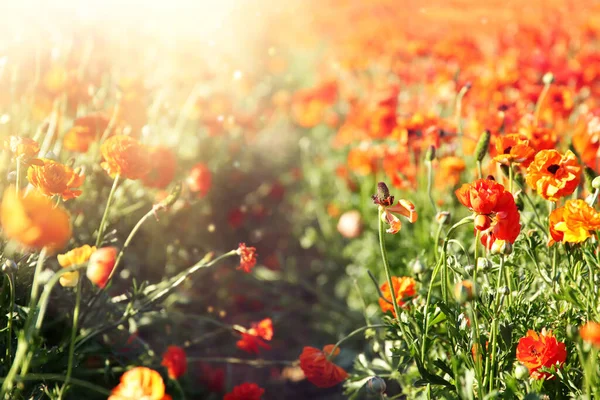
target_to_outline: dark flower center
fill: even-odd
[[[558,170],[560,167],[560,166],[556,164],[553,164],[548,167],[547,166],[547,171],[553,174],[555,174]]]
[[[512,146],[508,146],[510,147],[505,148],[503,154],[509,154],[511,152],[512,148]]]

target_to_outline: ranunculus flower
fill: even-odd
[[[73,199],[81,195],[82,191],[77,189],[84,183],[84,175],[67,166],[52,160],[46,159],[40,159],[40,165],[36,164],[30,165],[27,172],[27,176],[30,183],[45,195],[50,197],[57,195],[61,196],[63,200]]]
[[[187,369],[187,360],[185,351],[183,348],[176,346],[169,346],[163,356],[162,360],[161,365],[167,368],[168,374],[170,378],[175,380],[179,378],[184,375]]]
[[[80,265],[88,261],[92,253],[96,251],[96,246],[90,246],[86,244],[86,245],[73,249],[64,254],[57,255],[57,259],[62,268],[67,268],[73,266]],[[72,287],[77,284],[79,277],[79,271],[75,271],[71,272],[68,272],[62,275],[59,281],[62,286],[67,287]]]
[[[116,261],[117,251],[116,247],[102,247],[104,248],[97,249],[90,257],[86,273],[86,275],[90,281],[99,287],[104,288],[113,269]]]
[[[271,341],[273,334],[273,327],[271,318],[267,318],[257,323],[252,324],[252,327],[245,332],[241,333],[242,337],[236,344],[238,348],[252,354],[258,354],[261,347],[268,350],[272,347],[264,341]]]
[[[535,379],[549,378],[553,376],[548,373],[538,371],[543,367],[549,368],[553,366],[560,367],[565,361],[567,356],[565,344],[557,341],[551,331],[546,331],[544,328],[540,334],[532,330],[528,330],[526,336],[520,339],[516,351],[516,358],[529,369],[531,377]]]
[[[212,173],[204,163],[196,163],[191,169],[186,180],[186,183],[190,191],[196,194],[200,198],[205,197],[209,191],[211,187],[212,183]]]
[[[586,342],[590,343],[596,347],[600,347],[600,324],[596,322],[590,321],[583,325],[580,329],[580,335],[582,339]]]
[[[406,300],[411,297],[416,295],[416,281],[410,277],[395,277],[391,277],[397,304],[401,307],[404,306]],[[391,292],[388,283],[384,282],[380,288],[385,299],[389,301],[390,303],[379,297],[379,304],[383,313],[390,312],[396,317],[393,304],[391,304],[392,298]]]
[[[550,214],[549,221],[549,229],[551,237],[549,244],[551,245],[557,242],[580,243],[591,237],[595,231],[600,229],[600,214],[583,200],[577,198],[576,200],[567,200],[564,206],[556,209]]]
[[[234,387],[232,391],[224,395],[223,400],[260,400],[265,391],[264,389],[260,388],[257,384],[253,383],[244,383]]]
[[[257,254],[256,253],[256,248],[252,247],[248,247],[245,243],[240,243],[237,252],[240,256],[240,264],[237,269],[245,272],[250,273],[255,266],[257,261],[256,258]]]
[[[165,387],[164,382],[161,376],[157,371],[144,367],[136,367],[124,373],[121,377],[120,384],[113,389],[107,400],[131,400],[135,399],[142,400],[172,400],[171,396],[165,393]]]
[[[555,202],[561,198],[572,194],[579,185],[581,178],[581,168],[574,153],[569,150],[563,155],[553,149],[548,150],[543,150],[536,154],[534,159],[527,169],[526,181],[531,188],[537,191],[537,193],[545,199]]]
[[[313,347],[304,347],[299,359],[301,368],[304,373],[307,380],[320,388],[326,388],[334,386],[344,381],[348,376],[347,372],[342,368],[334,364],[329,360],[341,352],[339,348],[336,349],[335,354],[331,354],[335,345],[328,345],[323,348],[323,351]]]
[[[18,136],[11,136],[4,141],[4,148],[12,152],[15,158],[21,157],[26,159],[31,158],[36,156],[40,150],[40,146],[39,143],[32,139]]]
[[[149,148],[150,158],[152,161],[151,168],[147,175],[142,180],[145,186],[154,188],[163,189],[169,185],[175,176],[177,165],[177,160],[172,150],[163,146]]]
[[[118,175],[125,178],[134,180],[144,178],[150,170],[151,166],[150,154],[147,147],[132,137],[123,135],[117,135],[109,138],[101,145],[101,152],[104,160],[101,165],[109,175],[114,176]]]
[[[90,145],[100,139],[109,125],[109,117],[102,113],[93,113],[75,119],[73,126],[65,135],[63,139],[63,147],[67,150],[80,153],[84,153],[88,151]]]

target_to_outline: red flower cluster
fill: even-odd
[[[250,273],[255,266],[257,261],[256,258],[257,254],[256,253],[256,248],[252,247],[247,247],[245,243],[240,243],[237,251],[240,256],[240,264],[237,269],[245,272]]]
[[[272,347],[264,341],[271,341],[273,334],[273,327],[271,318],[267,318],[257,323],[252,324],[252,327],[246,331],[241,333],[242,337],[236,344],[238,348],[249,353],[258,354],[260,348],[268,350]]]

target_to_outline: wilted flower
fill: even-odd
[[[546,331],[544,328],[540,334],[532,330],[528,330],[526,336],[520,339],[516,351],[516,358],[529,369],[531,377],[535,379],[552,378],[551,374],[538,371],[543,367],[549,368],[553,366],[560,367],[565,361],[567,356],[565,344],[557,341],[551,331]]]
[[[157,371],[144,367],[136,367],[124,373],[121,377],[120,384],[114,388],[108,400],[131,400],[135,399],[142,400],[171,400],[171,396],[165,393],[165,387],[163,379]]]
[[[535,150],[530,145],[527,139],[518,134],[508,134],[510,135],[498,136],[495,143],[496,155],[493,160],[504,165],[509,165],[515,163],[521,163],[526,166],[529,165],[535,154]]]
[[[253,383],[244,383],[234,387],[232,391],[224,395],[223,400],[260,400],[265,391],[264,389],[260,388],[257,384]]]
[[[81,195],[82,191],[77,189],[84,183],[84,175],[65,165],[49,159],[40,159],[40,165],[36,164],[30,165],[27,172],[27,176],[30,183],[46,196],[52,196],[57,195],[61,196],[63,200],[73,199]]]
[[[252,247],[247,247],[245,243],[240,243],[237,252],[240,256],[240,264],[237,269],[245,272],[250,273],[255,266],[257,261],[256,258],[257,254],[256,253],[256,248]]]
[[[564,156],[554,149],[543,150],[536,154],[534,161],[530,164],[527,170],[526,181],[530,187],[537,191],[538,194],[544,198],[551,201],[556,201],[561,198],[572,194],[579,185],[581,178],[581,173],[582,169],[577,160],[576,156],[571,151],[567,151]]]
[[[32,191],[24,196],[23,192],[16,193],[15,188],[11,186],[5,191],[0,208],[0,222],[6,237],[17,241],[26,247],[36,249],[48,248],[54,250],[62,248],[71,237],[70,215],[61,207],[56,207],[51,200],[37,191]]]
[[[57,255],[57,259],[62,268],[66,268],[83,264],[88,261],[92,253],[96,251],[96,246],[90,246],[86,244],[86,245],[73,249],[66,253]],[[62,286],[68,287],[72,287],[77,284],[79,277],[79,271],[66,272],[61,276],[59,281]]]
[[[115,265],[117,253],[117,249],[114,247],[104,247],[96,250],[90,257],[86,274],[89,280],[96,285],[101,288],[105,287]]]
[[[114,176],[118,175],[124,178],[131,179],[139,179],[145,177],[150,170],[151,166],[150,154],[147,147],[143,145],[137,140],[131,137],[122,135],[117,135],[109,138],[101,145],[101,152],[104,160],[101,165],[108,173],[109,175]]]
[[[405,301],[416,294],[416,281],[410,277],[391,277],[397,304],[401,307],[405,304]],[[392,295],[388,283],[384,282],[380,288],[385,299],[379,298],[379,304],[383,313],[390,311],[396,318],[394,307],[392,303]]]
[[[398,201],[397,205],[393,206],[394,200],[394,196],[391,196],[387,187],[382,181],[378,185],[378,194],[372,196],[373,203],[378,205],[381,211],[381,220],[391,226],[385,231],[393,234],[398,233],[401,229],[402,224],[400,219],[392,213],[397,213],[404,216],[412,223],[416,222],[418,216],[414,204],[407,200],[402,199]]]
[[[328,345],[323,348],[323,351],[313,347],[304,347],[302,352],[299,358],[300,366],[304,373],[308,381],[321,388],[326,388],[334,386],[344,381],[348,376],[345,370],[331,362],[330,359],[338,355],[341,349],[336,348],[335,354],[331,354],[335,345]]]
[[[187,369],[187,362],[186,353],[184,349],[180,347],[176,346],[168,346],[168,347],[162,358],[161,365],[167,368],[168,374],[171,379],[175,380],[179,378],[184,375]]]

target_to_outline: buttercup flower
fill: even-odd
[[[63,140],[63,147],[67,150],[75,152],[84,153],[88,151],[90,145],[100,139],[107,128],[109,123],[109,118],[105,115],[101,113],[94,113],[78,118],[74,121],[73,127],[65,134]]]
[[[151,169],[151,161],[149,152],[147,147],[143,145],[137,140],[131,137],[122,135],[117,135],[109,138],[102,144],[101,151],[104,161],[100,164],[107,172],[111,176],[119,175],[124,178],[131,179],[139,179],[145,177]]]
[[[4,148],[10,151],[16,158],[20,158],[28,159],[36,156],[40,150],[40,146],[35,140],[28,138],[16,136],[11,136],[4,140]]]
[[[196,194],[200,198],[205,197],[210,189],[212,184],[212,176],[211,172],[208,168],[204,163],[197,163],[191,169],[186,180],[186,183],[190,191]]]
[[[411,297],[416,295],[416,281],[410,277],[391,277],[397,304],[401,307],[404,306],[406,300]],[[379,304],[383,313],[390,312],[396,317],[396,316],[392,302],[392,295],[388,283],[384,282],[380,288],[385,300],[379,297]]]
[[[518,134],[508,134],[510,135],[499,136],[496,138],[495,145],[496,156],[494,158],[495,161],[502,164],[507,165],[515,163],[521,163],[527,166],[535,154],[535,150],[530,145],[528,140]]]
[[[141,179],[145,186],[154,188],[163,189],[169,185],[175,176],[177,165],[177,160],[172,150],[163,146],[158,146],[149,149],[150,159],[153,161],[149,173]]]
[[[171,396],[165,393],[165,387],[163,379],[157,371],[144,367],[136,367],[124,373],[121,377],[120,384],[114,388],[108,400],[172,400]]]
[[[557,208],[550,214],[549,221],[549,229],[551,237],[549,244],[551,245],[557,242],[580,243],[591,237],[596,230],[600,229],[600,214],[583,200],[578,199],[567,201],[564,207]]]
[[[264,341],[271,341],[273,334],[273,327],[271,318],[267,318],[257,323],[252,324],[252,327],[245,332],[241,333],[242,337],[236,344],[238,348],[249,353],[258,354],[260,348],[268,350],[272,347]]]
[[[586,342],[590,343],[596,347],[600,347],[600,324],[596,322],[589,321],[583,325],[580,329],[580,335],[582,339]]]
[[[30,165],[27,172],[27,176],[30,183],[46,196],[52,196],[57,195],[61,196],[63,200],[73,199],[81,195],[82,191],[77,189],[84,183],[84,175],[75,171],[71,168],[55,161],[47,159],[41,159],[41,165]]]
[[[549,150],[543,150],[536,154],[534,160],[527,169],[526,182],[532,188],[541,196],[545,199],[552,201],[556,201],[561,198],[572,194],[579,185],[581,177],[581,168],[574,153],[569,150],[563,156],[556,150],[551,149]]]
[[[382,181],[378,185],[378,194],[371,197],[375,205],[376,203],[382,211],[381,216],[382,220],[391,226],[385,231],[388,233],[394,234],[398,233],[401,229],[402,224],[400,219],[392,213],[397,213],[404,216],[412,223],[416,222],[418,216],[414,204],[408,200],[400,199],[396,205],[393,205],[394,201],[394,196],[391,196],[387,187]]]
[[[86,273],[86,275],[90,281],[99,287],[104,288],[115,265],[117,253],[117,249],[113,247],[102,247],[104,248],[97,249],[90,257]]]
[[[252,247],[247,247],[245,243],[240,243],[237,252],[240,256],[240,264],[236,269],[241,270],[249,274],[255,266],[257,261],[256,258],[257,254],[256,253],[256,248]]]
[[[264,389],[260,388],[257,384],[253,383],[244,383],[234,387],[230,393],[225,394],[223,400],[260,400],[265,391]]]
[[[169,346],[163,356],[162,360],[161,365],[167,368],[168,374],[171,379],[175,380],[179,378],[184,375],[187,369],[187,361],[186,354],[183,348],[176,346]]]
[[[299,359],[301,368],[304,373],[307,380],[320,388],[326,388],[334,386],[346,380],[348,376],[347,372],[342,368],[334,364],[330,359],[338,355],[340,351],[338,347],[333,355],[331,353],[335,345],[328,345],[323,348],[323,351],[313,347],[304,347]]]
[[[92,253],[96,251],[96,246],[90,246],[86,244],[86,245],[76,248],[64,254],[57,255],[57,259],[62,268],[67,268],[73,266],[80,265],[88,261]],[[79,271],[75,271],[71,272],[68,272],[62,275],[59,281],[62,286],[67,287],[72,287],[77,284],[79,277]]]
[[[512,194],[505,190],[504,186],[490,179],[480,179],[470,184],[463,184],[463,186],[455,191],[456,196],[460,202],[471,210],[475,215],[474,225],[476,230],[481,231],[481,242],[490,249],[494,242],[497,239],[505,240],[511,243],[515,241],[520,232],[521,227],[519,222],[520,216]]]
[[[27,248],[40,249],[46,247],[52,250],[61,249],[71,237],[71,229],[69,213],[61,207],[55,207],[52,201],[37,191],[32,191],[25,196],[22,191],[17,195],[15,187],[11,186],[5,191],[0,208],[0,221],[4,234],[7,238],[15,240]]]
[[[567,356],[565,344],[557,341],[551,331],[546,331],[544,328],[540,334],[532,330],[528,330],[526,336],[520,339],[516,351],[516,358],[529,369],[531,377],[535,379],[552,378],[553,376],[546,372],[538,371],[543,367],[549,368],[553,366],[560,367],[565,361]]]

